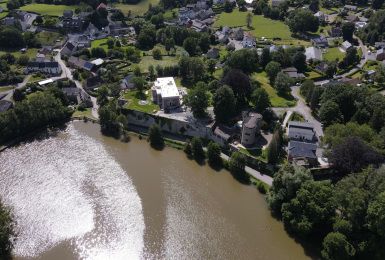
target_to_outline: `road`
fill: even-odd
[[[15,88],[10,90],[6,92],[3,93],[7,95],[3,98],[5,100],[12,101],[12,98],[14,89],[18,89],[22,88],[28,83],[31,76],[32,75],[27,75],[23,80],[23,82],[17,84]]]
[[[58,54],[54,57],[55,59],[59,64],[62,70],[62,74],[58,77],[56,77],[50,78],[54,80],[54,81],[63,78],[67,78],[71,80],[76,84],[77,88],[82,89],[80,90],[84,91],[82,84],[77,79],[76,81],[73,77],[72,71],[67,67],[65,63],[61,58],[60,52],[58,52]],[[97,119],[99,119],[99,115],[98,112],[99,107],[97,103],[97,99],[95,97],[91,96],[91,100],[93,105],[92,110],[92,116]]]
[[[292,113],[295,112],[301,114],[307,122],[312,123],[313,125],[318,138],[323,136],[323,132],[322,125],[312,114],[310,107],[308,107],[305,101],[302,97],[299,92],[300,88],[299,86],[293,86],[291,89],[291,93],[293,97],[297,99],[297,103],[296,106],[292,107],[280,108],[273,108],[273,111],[277,113],[284,112],[288,112]],[[286,122],[290,119],[285,118],[284,122],[285,120]]]
[[[245,170],[249,175],[250,175],[256,179],[257,179],[270,186],[272,186],[273,180],[273,178],[267,175],[262,174],[256,170],[251,168],[247,166],[246,165]],[[221,158],[224,160],[228,161],[231,158],[225,154],[221,153]]]

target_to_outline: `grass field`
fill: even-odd
[[[43,31],[38,33],[37,32],[36,36],[40,41],[42,44],[43,45],[51,45],[55,44],[56,40],[64,38],[62,36],[62,35],[56,32]]]
[[[155,104],[151,101],[150,96],[145,94],[141,94],[137,91],[129,91],[125,93],[124,92],[123,96],[128,102],[125,104],[124,108],[135,110],[148,113],[152,113],[159,110],[159,106]],[[143,105],[139,104],[140,99],[141,100],[147,100],[147,104]]]
[[[265,89],[269,96],[271,104],[274,107],[288,107],[295,106],[296,102],[296,101],[293,96],[285,97],[279,96],[277,92],[270,84],[266,72],[261,72],[253,74],[253,78],[258,81],[261,85],[261,87]]]
[[[340,51],[341,50],[337,47],[333,47],[335,48],[329,48],[326,53],[323,54],[323,56],[324,60],[331,61],[335,61],[337,58],[340,61],[345,57],[345,53]]]
[[[114,4],[114,7],[120,9],[126,16],[130,10],[131,11],[131,15],[134,16],[140,16],[147,12],[149,5],[150,4],[154,6],[158,4],[159,2],[159,0],[141,0],[138,4],[134,5],[125,4],[121,3],[117,4]]]
[[[91,43],[91,48],[101,47],[102,48],[106,51],[108,51],[108,47],[107,42],[109,38],[105,38],[101,39],[93,40]]]
[[[42,15],[58,16],[62,16],[63,15],[63,11],[68,10],[75,10],[77,6],[56,5],[43,4],[31,4],[20,7],[20,10],[31,12],[38,13]]]
[[[151,56],[144,56],[139,63],[140,64],[135,64],[132,66],[139,66],[142,72],[148,72],[148,68],[151,64],[152,65],[155,67],[158,65],[163,66],[169,66],[176,65],[178,62],[179,58],[175,56],[163,56],[161,60],[156,60]]]
[[[28,50],[24,53],[21,53],[19,49],[15,50],[8,50],[4,49],[0,50],[0,56],[4,54],[9,53],[13,54],[16,58],[20,57],[22,55],[27,55],[30,59],[35,58],[38,51],[38,49],[32,48],[30,49],[26,49]]]
[[[244,30],[249,31],[256,37],[265,37],[269,39],[277,38],[281,38],[281,40],[275,42],[282,44],[292,44],[309,45],[310,43],[305,41],[299,40],[292,37],[289,28],[286,24],[281,21],[273,20],[266,18],[261,15],[253,15],[252,27],[251,29],[247,28],[246,19],[248,12],[240,12],[239,10],[235,10],[231,13],[221,13],[218,18],[214,23],[214,27],[226,26],[233,27],[242,27]]]
[[[83,111],[75,110],[75,111],[72,115],[72,117],[85,117],[93,119],[95,119],[92,115],[92,108],[87,108]]]
[[[0,86],[0,93],[8,91],[14,88],[13,86]]]

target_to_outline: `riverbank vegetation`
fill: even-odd
[[[268,203],[273,213],[282,220],[287,230],[292,234],[305,241],[310,241],[322,247],[322,258],[327,259],[385,259],[385,250],[381,244],[385,236],[384,228],[385,224],[385,168],[376,169],[369,168],[345,177],[335,184],[328,181],[315,181],[309,171],[303,168],[285,164],[276,175],[268,197]]]
[[[15,238],[14,225],[11,213],[9,209],[0,201],[0,258],[3,259],[11,259],[11,253],[13,246],[12,239],[17,239]]]
[[[43,91],[39,91],[30,95],[25,99],[16,103],[14,108],[0,114],[0,143],[4,144],[6,142],[20,138],[32,132],[48,126],[63,122],[70,119],[72,111],[67,107],[63,98],[63,94],[55,88],[49,88]]]

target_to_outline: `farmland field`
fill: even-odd
[[[154,6],[158,4],[159,2],[159,0],[143,0],[136,4],[125,4],[121,3],[115,4],[113,6],[119,9],[126,15],[127,15],[130,10],[131,12],[131,14],[135,16],[140,16],[144,14],[148,10],[149,4],[152,4]]]
[[[27,4],[29,5],[21,6],[20,10],[37,13],[43,15],[57,16],[61,16],[63,15],[63,11],[68,10],[75,10],[77,6],[58,5],[40,4]]]
[[[251,29],[247,28],[246,23],[246,19],[248,12],[242,12],[235,10],[231,13],[221,13],[218,19],[214,22],[214,27],[226,26],[233,27],[242,27],[245,31],[249,31],[256,37],[265,37],[269,39],[278,38],[282,38],[276,43],[287,44],[296,44],[309,45],[309,42],[307,42],[293,38],[289,29],[287,25],[281,21],[274,20],[266,18],[261,15],[253,15],[252,25]]]

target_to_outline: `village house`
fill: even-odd
[[[288,161],[292,162],[298,165],[299,164],[303,166],[314,166],[318,164],[317,156],[316,154],[317,148],[317,144],[297,141],[289,141],[287,154],[288,152]]]
[[[233,29],[232,34],[233,39],[238,41],[242,41],[244,37],[244,30],[241,28],[235,28],[237,29]]]
[[[358,9],[358,7],[354,5],[346,5],[342,8],[346,11],[351,11],[356,12]]]
[[[127,76],[122,79],[121,84],[121,86],[120,84],[122,90],[127,89],[133,89],[135,86],[133,82],[132,81],[133,77],[134,79],[134,74],[128,74]]]
[[[306,122],[290,121],[288,124],[287,134],[289,139],[288,150],[288,160],[297,164],[300,164],[304,166],[312,166],[317,165],[317,157],[316,152],[318,147],[317,142],[318,140],[314,128],[312,124]]]
[[[44,61],[39,61],[33,60],[35,61],[30,61],[27,65],[25,72],[27,74],[36,72],[40,72],[46,74],[53,75],[57,75],[61,74],[61,68],[58,62],[54,61],[42,60]]]
[[[381,61],[385,60],[385,49],[381,48],[383,49],[378,49],[375,55],[376,55],[376,59],[377,61]]]
[[[92,90],[92,91],[99,87],[102,82],[102,79],[98,76],[90,76],[92,77],[88,77],[82,86],[88,90]]]
[[[322,61],[322,52],[319,48],[313,47],[309,47],[305,49],[306,60],[308,61],[312,60],[313,61]]]
[[[323,48],[327,48],[329,46],[327,38],[326,38],[322,36],[321,36],[319,37],[318,37],[311,39],[311,42],[314,47]]]
[[[342,35],[342,28],[340,27],[333,27],[329,30],[328,34],[329,32],[330,37],[341,37]]]
[[[71,42],[69,41],[68,40],[62,49],[60,53],[61,53],[61,55],[69,56],[74,52],[76,51],[76,46]]]
[[[255,37],[254,37],[250,34],[249,33],[245,33],[243,38],[242,43],[243,48],[255,48],[256,46],[256,41]]]
[[[314,16],[318,18],[319,22],[320,22],[322,23],[327,21],[327,16],[321,11],[319,11],[315,13]]]
[[[302,141],[309,142],[316,142],[317,140],[316,134],[314,128],[312,124],[306,122],[290,121],[288,124],[288,136],[290,140]]]
[[[85,19],[82,17],[78,16],[74,16],[73,11],[71,10],[66,10],[63,12],[63,16],[61,18],[61,25],[64,30],[68,32],[79,32],[82,30],[85,23]]]
[[[346,52],[347,51],[354,46],[348,41],[344,41],[341,45],[341,49]]]
[[[375,45],[374,45],[376,49],[381,49],[385,48],[385,42],[375,42]]]
[[[85,91],[75,87],[68,87],[60,89],[62,90],[62,91],[70,102],[74,104],[79,104],[83,103],[86,107],[92,107],[92,103],[91,98]]]
[[[180,101],[180,95],[177,87],[173,77],[165,77],[163,78],[157,78],[153,85],[151,89],[153,102],[157,104],[166,112],[168,112],[173,109],[179,108],[181,104]]]
[[[74,56],[71,56],[68,60],[68,65],[73,68],[83,69],[88,71],[92,71],[95,65],[94,64],[90,62]]]
[[[110,35],[115,36],[126,35],[130,33],[131,29],[131,28],[126,25],[125,23],[121,22],[113,22],[108,25],[108,29],[107,29]]]
[[[218,48],[212,48],[206,53],[206,57],[211,59],[215,59],[219,58],[220,55],[219,50]]]
[[[289,76],[290,78],[294,79],[298,79],[305,78],[305,75],[302,73],[298,73],[298,70],[294,67],[288,67],[290,68],[285,68],[281,70],[283,72]]]
[[[349,22],[354,23],[358,21],[359,21],[359,20],[358,16],[354,15],[349,15],[345,17],[345,20]]]
[[[241,144],[245,146],[250,146],[254,144],[256,139],[256,135],[260,134],[260,130],[262,122],[262,115],[254,112],[249,111],[251,112],[244,111],[242,114],[243,120],[242,125],[242,129]]]

